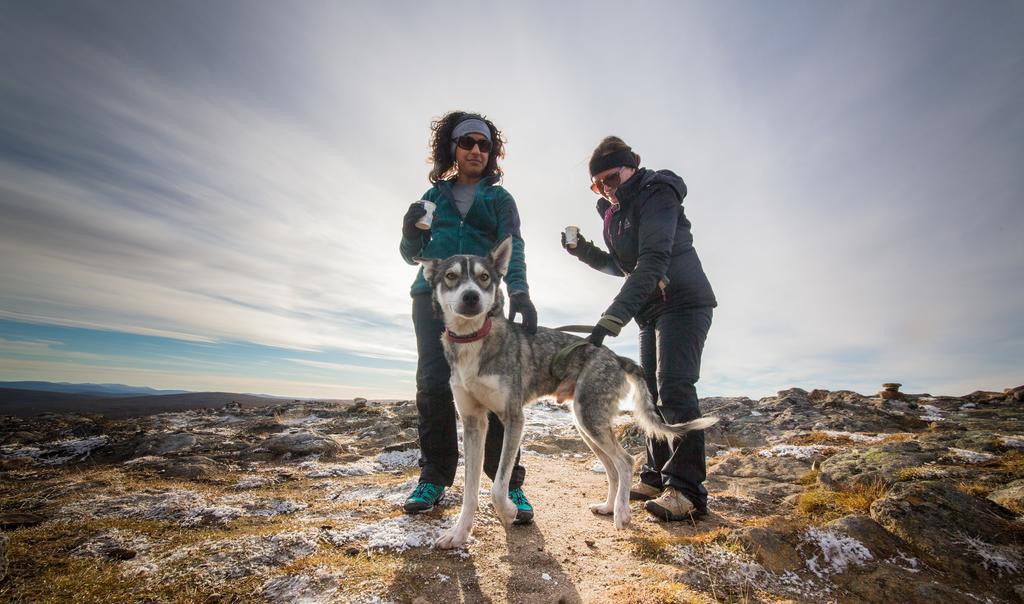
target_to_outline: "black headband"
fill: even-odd
[[[591,160],[589,164],[590,173],[592,177],[599,173],[614,167],[618,167],[622,166],[629,167],[634,169],[638,167],[635,156],[629,147]]]

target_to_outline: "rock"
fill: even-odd
[[[779,574],[802,569],[805,563],[794,546],[785,540],[782,534],[771,529],[758,527],[749,527],[733,531],[730,535],[730,540],[738,544],[760,564],[773,573]]]
[[[905,395],[898,390],[902,384],[896,383],[886,383],[882,385],[882,389],[878,394],[878,396],[885,400],[897,400],[901,401],[906,399]]]
[[[1013,388],[1008,388],[1004,390],[1004,395],[1007,400],[1012,400],[1016,402],[1024,402],[1024,385]]]
[[[242,408],[242,404],[236,401],[231,401],[223,406],[222,410],[229,413],[237,413],[241,412]]]
[[[147,436],[139,446],[135,449],[135,456],[139,457],[157,455],[167,455],[165,454],[187,451],[195,447],[198,438],[194,435],[189,433],[166,433]]]
[[[988,495],[988,499],[1020,515],[1024,515],[1024,479],[1020,479],[1007,484],[1001,489],[993,492]]]
[[[814,389],[808,393],[808,399],[814,402],[824,402],[830,393],[830,391],[822,389]]]
[[[224,474],[225,467],[208,457],[202,456],[197,456],[166,458],[155,456],[140,457],[125,463],[126,467],[137,470],[154,472],[164,477],[168,477],[199,481],[214,479]]]
[[[888,531],[877,522],[868,516],[864,515],[852,515],[841,518],[830,523],[826,526],[842,532],[865,546],[877,560],[882,560],[896,557],[902,552],[910,552],[910,547]]]
[[[0,581],[2,581],[6,578],[9,566],[8,557],[8,545],[9,541],[7,535],[0,534]]]
[[[314,454],[333,455],[339,451],[341,445],[332,438],[311,430],[296,430],[288,433],[270,437],[261,443],[262,447],[277,455],[289,454],[297,456],[302,456]]]
[[[944,569],[966,579],[984,581],[995,580],[994,568],[990,565],[986,568],[985,550],[994,551],[1015,538],[1011,523],[1014,519],[1012,513],[993,502],[966,494],[950,484],[939,481],[899,482],[884,496],[872,503],[870,516],[892,533],[912,545],[928,564]]]
[[[853,449],[837,454],[821,462],[818,478],[819,482],[830,489],[837,490],[855,485],[868,486],[878,483],[891,484],[899,480],[901,470],[918,467],[935,461],[944,453],[946,448],[935,443],[925,444],[912,441],[903,441]]]
[[[19,528],[35,526],[47,520],[49,518],[39,513],[9,511],[11,512],[0,512],[0,530],[13,530]]]
[[[417,441],[412,440],[410,441],[400,441],[383,447],[383,451],[388,452],[401,451],[418,448],[418,444]]]
[[[707,490],[737,496],[748,497],[762,501],[774,502],[802,491],[803,487],[796,484],[811,470],[811,461],[789,457],[763,457],[759,455],[740,455],[728,457],[708,470],[708,479],[705,484]]]

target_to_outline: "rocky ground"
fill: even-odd
[[[945,397],[889,393],[885,399],[849,392],[791,389],[763,399],[707,398],[702,410],[723,420],[707,434],[711,516],[696,523],[655,523],[636,503],[631,528],[616,532],[609,518],[590,515],[586,505],[605,497],[604,471],[573,430],[568,408],[544,401],[530,411],[525,446],[526,490],[538,511],[535,525],[504,531],[484,497],[472,541],[459,551],[437,551],[429,546],[458,513],[462,476],[437,510],[414,518],[401,514],[400,503],[416,482],[416,405],[406,402],[293,403],[257,409],[237,406],[116,420],[96,415],[60,414],[0,420],[0,600],[15,602],[586,602],[795,601],[1016,602],[1024,595],[1024,386],[1004,392]],[[639,454],[642,443],[626,414],[618,427],[631,451]]]

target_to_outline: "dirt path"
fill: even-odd
[[[697,524],[655,522],[637,502],[633,504],[633,522],[628,530],[615,531],[611,518],[591,514],[587,504],[603,500],[606,493],[606,475],[592,471],[593,457],[570,458],[529,456],[523,459],[529,473],[524,487],[537,512],[533,526],[514,527],[507,533],[493,515],[488,504],[481,507],[471,542],[461,554],[423,548],[407,550],[403,555],[404,565],[397,573],[385,596],[399,601],[444,602],[564,602],[657,601],[658,583],[672,580],[680,571],[678,566],[645,559],[646,544],[668,538],[714,531],[724,519],[715,514]],[[442,517],[457,516],[460,499],[448,495],[445,506],[432,513]]]

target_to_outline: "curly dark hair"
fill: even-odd
[[[500,180],[503,173],[497,161],[505,156],[505,140],[501,131],[489,120],[481,114],[459,111],[452,111],[440,118],[431,122],[431,128],[432,134],[429,146],[430,152],[428,159],[433,165],[428,177],[429,181],[433,184],[456,175],[457,167],[451,147],[453,129],[460,122],[468,118],[476,118],[485,122],[491,132],[492,147],[482,177],[496,177]]]

